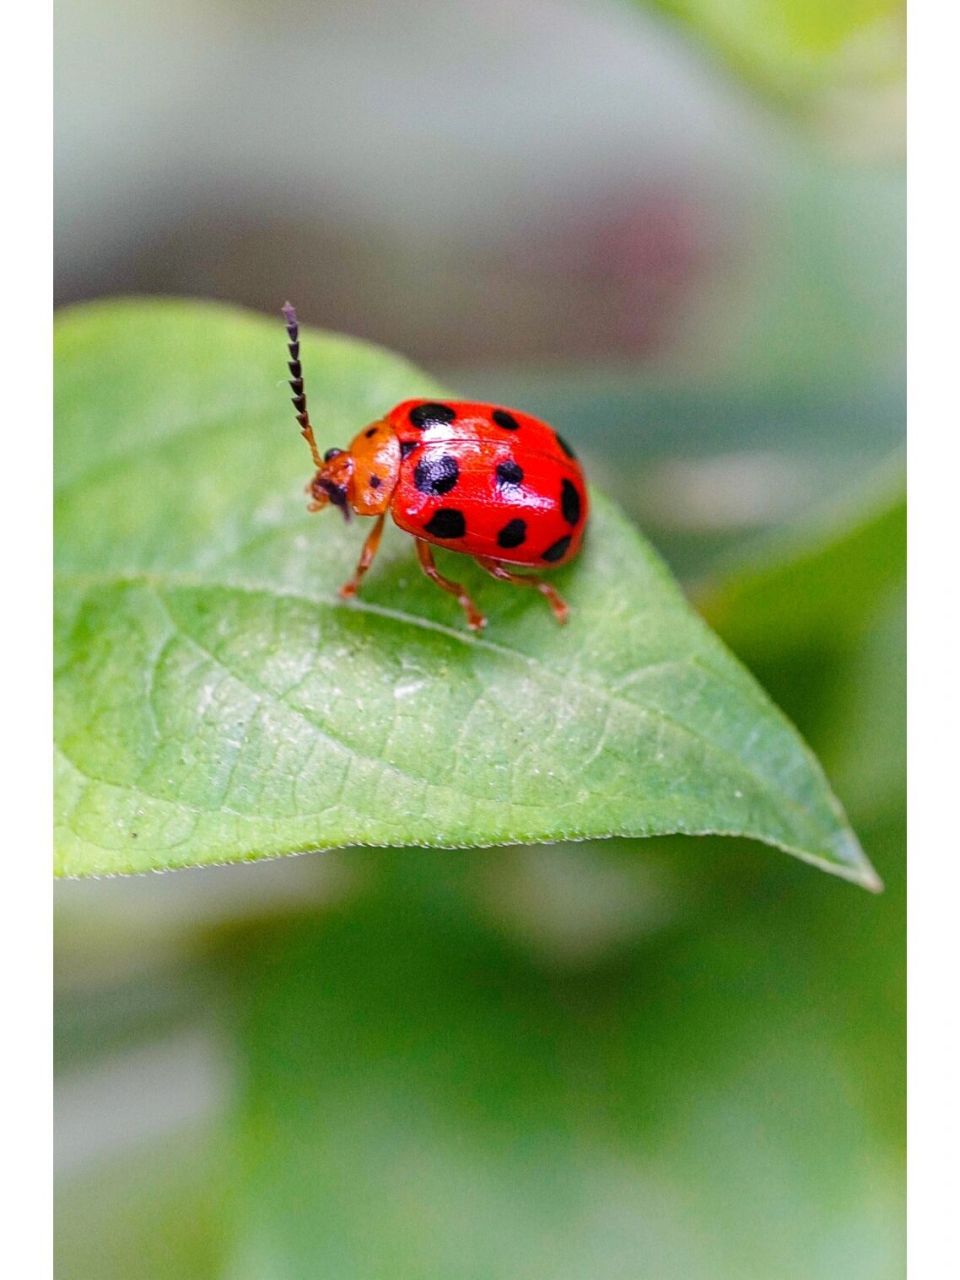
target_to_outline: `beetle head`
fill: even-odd
[[[307,487],[307,492],[312,496],[311,510],[319,510],[329,504],[341,510],[345,520],[350,520],[349,490],[354,468],[354,462],[350,452],[331,447],[323,456],[323,464],[317,471]]]

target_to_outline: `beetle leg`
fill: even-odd
[[[353,577],[342,586],[339,593],[343,598],[351,598],[356,596],[363,577],[369,568],[378,550],[384,524],[385,516],[381,515],[376,521],[370,533],[364,543]]]
[[[486,626],[486,619],[479,611],[471,598],[461,585],[442,576],[436,568],[430,544],[423,540],[415,539],[418,557],[424,573],[441,589],[455,596],[466,615],[468,624],[471,630],[478,631]]]
[[[517,574],[509,571],[499,562],[490,558],[479,556],[475,558],[478,564],[495,579],[534,588],[546,599],[558,623],[563,624],[568,620],[569,606],[550,584],[538,576]]]

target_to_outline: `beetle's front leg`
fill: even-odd
[[[386,516],[382,515],[377,518],[373,528],[364,543],[362,551],[353,576],[340,589],[339,594],[345,598],[351,598],[356,596],[363,577],[372,563],[378,549]]]

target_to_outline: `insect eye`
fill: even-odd
[[[329,462],[341,454],[342,454],[343,450],[339,448],[330,448],[324,453],[323,457],[325,462]]]

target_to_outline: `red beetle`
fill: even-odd
[[[512,573],[505,564],[555,568],[571,560],[579,551],[588,515],[588,498],[582,469],[569,446],[549,425],[530,415],[479,402],[407,400],[359,433],[345,450],[333,448],[320,455],[308,415],[299,351],[297,316],[289,302],[283,309],[289,341],[291,384],[297,419],[318,470],[308,486],[311,512],[334,504],[348,520],[351,512],[376,518],[352,578],[341,588],[341,596],[354,597],[377,552],[387,511],[399,527],[413,535],[423,572],[442,589],[457,597],[472,630],[484,628],[486,620],[462,586],[442,576],[435,566],[431,544],[469,555],[493,578],[536,589],[546,598],[558,623],[566,622],[569,608],[552,586],[538,576]]]

